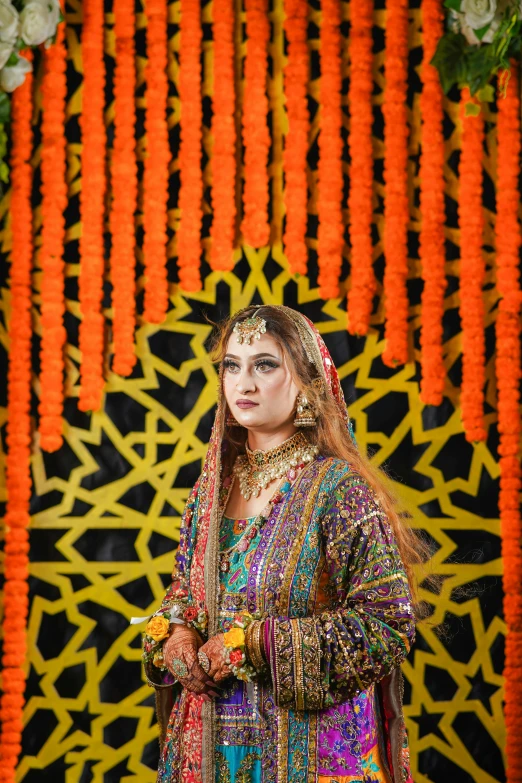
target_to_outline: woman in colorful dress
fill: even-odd
[[[312,323],[295,310],[281,306],[249,307],[221,326],[214,353],[220,368],[220,390],[216,415],[204,469],[190,495],[184,511],[173,579],[161,606],[145,627],[144,657],[147,679],[157,690],[157,710],[162,743],[157,783],[406,783],[411,780],[407,740],[402,712],[402,682],[399,668],[414,640],[416,615],[413,567],[421,558],[422,546],[400,518],[385,483],[355,446],[339,378],[325,344]]]

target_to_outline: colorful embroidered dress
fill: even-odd
[[[318,458],[300,474],[244,554],[238,555],[229,572],[221,575],[219,606],[219,630],[228,629],[236,612],[244,610],[266,617],[265,638],[269,645],[270,677],[249,685],[233,679],[226,693],[215,703],[215,781],[269,783],[297,781],[387,783],[392,780],[385,727],[383,698],[374,685],[396,668],[407,654],[415,631],[407,581],[390,528],[374,494],[343,460]],[[167,731],[158,777],[160,783],[191,779],[180,772],[191,773],[190,755],[185,755],[183,733],[191,731],[183,693],[177,697]],[[241,522],[223,518],[220,534],[221,549],[232,546],[241,535]],[[397,780],[409,780],[407,768]],[[400,764],[406,765],[404,747]],[[164,606],[174,595],[167,593]]]
[[[231,546],[239,532],[238,522],[222,517],[222,452],[226,447],[223,398],[221,394],[204,470],[189,498],[183,517],[173,580],[161,606],[163,611],[181,602],[209,624],[203,636],[211,636],[228,627],[236,613],[244,609],[264,621],[268,673],[248,685],[231,678],[224,696],[210,702],[162,679],[161,671],[150,664],[146,668],[148,679],[157,688],[159,721],[162,735],[162,751],[158,772],[158,783],[348,783],[412,783],[402,709],[400,666],[414,638],[415,626],[407,579],[390,526],[374,493],[345,460],[320,456],[306,466],[274,505],[261,530],[226,574],[219,570],[219,551]],[[346,408],[335,369],[325,345],[311,323],[297,313],[281,307],[297,322],[309,358],[319,369],[347,424]]]

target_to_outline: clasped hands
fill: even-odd
[[[212,697],[217,697],[221,688],[219,684],[231,675],[231,668],[225,661],[224,652],[225,650],[222,633],[216,635],[204,643],[198,632],[194,628],[176,623],[172,628],[170,637],[165,641],[163,651],[163,658],[168,668],[184,688],[193,693],[201,695],[208,701]],[[198,657],[198,652],[202,653],[201,658],[209,661],[210,665],[207,673],[202,667]],[[188,672],[184,676],[180,676],[179,670]],[[179,662],[185,665],[180,667]]]

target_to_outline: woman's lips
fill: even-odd
[[[246,409],[257,406],[258,404],[252,401],[248,400],[238,400],[235,405],[241,409]]]

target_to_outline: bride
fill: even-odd
[[[220,326],[214,353],[220,368],[220,391],[215,421],[203,472],[192,491],[184,511],[173,579],[160,608],[148,622],[143,644],[147,681],[157,689],[157,709],[162,741],[157,783],[349,783],[403,783],[412,782],[402,708],[401,665],[415,637],[415,618],[413,565],[422,558],[422,545],[401,520],[383,480],[354,445],[339,378],[325,344],[310,320],[288,307],[267,305],[247,308]]]

